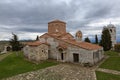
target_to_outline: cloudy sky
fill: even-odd
[[[81,30],[83,34],[84,37],[94,38],[95,33],[96,34],[100,37],[101,32],[104,25],[108,25],[110,22],[116,26],[117,30],[117,41],[120,37],[120,0],[0,0],[0,40],[8,40],[12,37],[11,32],[12,32],[18,35],[19,37],[19,39],[35,39],[37,35],[40,35],[46,32],[47,32],[47,23],[52,20],[57,19],[59,19],[65,21],[67,24],[67,31],[73,34],[74,35],[76,31]]]

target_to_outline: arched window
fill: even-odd
[[[110,29],[111,34],[112,33],[112,29]]]
[[[63,53],[63,49],[61,48],[59,48],[59,52],[62,53]]]
[[[11,47],[9,46],[7,46],[7,51],[10,51],[11,49]]]

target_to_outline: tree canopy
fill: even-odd
[[[111,36],[108,29],[106,29],[102,31],[102,34],[100,44],[102,47],[103,45],[104,51],[110,50],[112,47]]]
[[[22,45],[20,43],[18,40],[18,38],[16,34],[12,33],[13,36],[11,40],[10,39],[10,44],[12,47],[12,51],[17,51],[21,50]]]

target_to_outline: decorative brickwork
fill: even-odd
[[[62,33],[60,34],[66,33],[66,23],[65,22],[58,20],[54,20],[56,21],[49,22],[48,25],[48,32],[49,34],[54,33]]]

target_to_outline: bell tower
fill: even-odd
[[[111,36],[112,46],[113,49],[114,47],[114,46],[116,43],[116,27],[112,24],[111,23],[109,24],[103,28],[103,30],[108,29]]]
[[[112,45],[113,49],[115,44],[116,44],[116,28],[113,24],[109,23],[111,24],[107,25],[107,27],[109,31],[111,36]]]
[[[48,32],[49,34],[60,33],[61,34],[66,33],[66,23],[62,21],[58,20],[55,20],[48,23]]]

